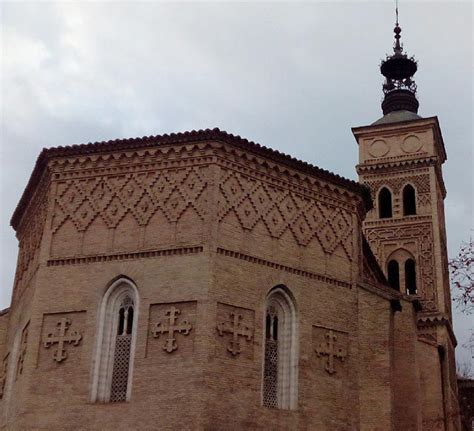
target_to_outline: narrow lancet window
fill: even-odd
[[[412,295],[413,295],[417,294],[416,279],[416,274],[415,261],[412,259],[407,259],[405,263],[405,275],[406,293]]]
[[[263,405],[271,408],[292,409],[296,408],[297,398],[297,378],[298,372],[297,363],[298,353],[296,307],[292,298],[286,288],[282,286],[273,289],[267,298],[265,320],[265,333],[263,375]]]
[[[138,303],[138,295],[135,285],[128,279],[122,278],[111,285],[104,296],[101,307],[100,314],[99,328],[94,368],[94,375],[92,397],[92,401],[113,402],[122,402],[130,399],[136,331]]]
[[[125,296],[121,303],[118,315],[119,322],[118,329],[115,339],[115,344],[110,397],[110,402],[115,402],[126,401],[127,397],[127,391],[129,371],[133,321],[133,301],[129,296]]]
[[[278,318],[275,308],[272,306],[267,309],[266,322],[265,359],[264,374],[264,405],[268,407],[278,408],[278,340],[277,336]]]
[[[415,189],[409,184],[408,184],[404,187],[403,192],[403,208],[404,214],[405,216],[410,215],[416,215],[416,200]]]
[[[387,276],[389,284],[393,289],[400,290],[400,283],[399,266],[398,262],[396,260],[392,260],[388,262],[387,270],[388,276]]]
[[[380,190],[378,199],[379,213],[379,217],[382,218],[391,218],[392,216],[392,195],[390,191],[386,188],[384,187]]]

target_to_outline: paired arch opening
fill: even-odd
[[[417,286],[416,263],[414,259],[408,253],[403,250],[398,250],[397,252],[393,253],[387,265],[387,278],[390,286],[394,289],[400,291],[402,286],[404,285],[405,293],[411,295],[417,295]]]
[[[382,187],[378,195],[378,202],[379,218],[391,218],[393,215],[393,203],[392,194],[387,187]],[[417,215],[416,200],[416,193],[415,189],[411,184],[407,184],[403,189],[402,193],[403,211],[403,216]]]

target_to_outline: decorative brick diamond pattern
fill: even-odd
[[[127,214],[131,213],[139,225],[146,226],[155,212],[160,208],[169,222],[177,222],[190,206],[203,220],[207,212],[206,199],[202,199],[207,185],[207,181],[197,168],[191,167],[173,171],[169,170],[151,173],[133,173],[111,176],[102,176],[92,180],[76,179],[59,184],[55,202],[55,208],[52,225],[53,233],[57,231],[67,220],[71,220],[78,231],[85,231],[97,217],[101,217],[109,228],[115,228]]]
[[[352,219],[348,212],[341,208],[334,207],[288,190],[274,186],[269,186],[259,181],[249,179],[236,172],[229,172],[219,186],[218,215],[221,222],[231,211],[235,214],[243,229],[252,230],[259,221],[263,222],[272,237],[279,238],[289,230],[299,245],[306,246],[314,239],[318,241],[325,252],[331,254],[341,245],[348,258],[352,261]]]

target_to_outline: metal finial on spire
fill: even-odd
[[[396,42],[395,43],[394,51],[397,55],[398,52],[399,54],[402,52],[402,48],[400,44],[400,37],[401,29],[399,25],[399,19],[398,4],[398,0],[396,0],[396,9],[395,7],[396,13],[396,22],[394,30]]]
[[[398,0],[396,0],[396,26],[400,25],[399,24],[399,19],[398,4]]]

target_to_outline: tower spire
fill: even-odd
[[[396,14],[396,22],[394,32],[395,32],[395,36],[396,41],[394,49],[395,53],[400,52],[401,54],[402,48],[400,44],[400,37],[401,29],[399,25],[399,19],[398,4],[398,0],[396,0],[396,10],[395,8]]]
[[[398,19],[399,15],[398,10],[398,0],[396,0],[396,10],[395,8],[396,14],[396,25],[398,26],[399,21]]]
[[[384,99],[382,103],[382,108],[384,115],[394,111],[409,111],[417,113],[419,105],[416,95],[416,85],[413,79],[412,79],[417,70],[417,63],[413,57],[408,58],[403,52],[403,47],[400,42],[401,35],[401,29],[399,22],[398,0],[396,0],[396,21],[394,30],[395,36],[394,54],[386,57],[382,63],[380,69],[382,74],[386,79],[383,85]]]

